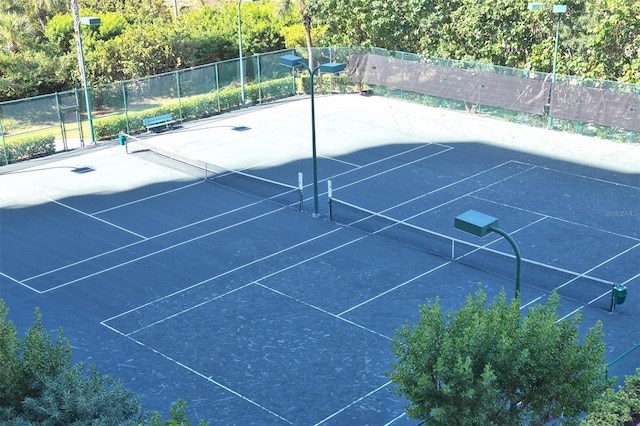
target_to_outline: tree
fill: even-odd
[[[17,53],[22,49],[23,45],[28,43],[35,34],[33,27],[29,19],[25,16],[12,12],[0,14],[0,43],[2,43],[7,51],[11,53]]]
[[[170,419],[163,422],[159,413],[155,411],[150,417],[145,413],[140,403],[141,397],[124,388],[121,381],[100,373],[95,365],[90,365],[87,372],[82,363],[72,364],[71,344],[63,335],[62,328],[58,329],[55,344],[45,327],[39,309],[35,309],[35,324],[29,328],[24,338],[20,339],[13,323],[8,320],[8,308],[0,298],[0,425],[46,425],[53,426],[74,425],[78,426],[105,425],[192,426],[187,416],[187,402],[179,400],[169,408]],[[209,426],[208,422],[200,420],[199,426]]]
[[[418,53],[419,41],[425,30],[421,25],[422,19],[428,15],[432,3],[420,0],[316,0],[311,5],[311,10],[317,22],[327,25],[329,29],[327,38],[330,44],[339,45],[388,48],[386,49]]]
[[[602,396],[598,399],[590,406],[588,415],[580,423],[581,426],[604,426],[629,424],[629,426],[638,424],[640,421],[640,368],[638,368],[635,375],[626,377],[624,386],[615,391],[611,388],[607,389]]]
[[[313,45],[312,40],[312,24],[313,18],[310,6],[312,0],[275,0],[276,10],[277,15],[282,18],[290,14],[295,7],[302,19],[301,20],[305,30],[306,41],[308,53],[308,62],[309,68],[313,69],[313,58],[312,49]]]
[[[68,3],[64,0],[34,0],[34,13],[37,19],[41,26],[43,31],[45,30],[49,18],[53,15],[57,13],[68,11]]]
[[[170,417],[168,420],[163,422],[161,416],[158,412],[154,412],[146,426],[192,426],[191,422],[187,419],[187,402],[179,400],[174,405],[173,403],[169,411]],[[200,419],[198,426],[209,426],[209,422]]]
[[[99,374],[94,366],[90,366],[88,375],[84,374],[82,364],[73,365],[71,345],[59,328],[55,342],[51,341],[51,335],[44,326],[39,310],[35,309],[35,324],[29,328],[24,338],[20,339],[14,326],[8,319],[8,309],[0,298],[0,424],[7,424],[77,425],[94,424],[107,424],[103,420],[108,419],[109,424],[137,424],[144,419],[139,397],[124,389],[119,381]]]
[[[640,81],[640,2],[632,0],[590,0],[585,2],[584,8],[576,16],[576,25],[569,37],[563,39],[563,44],[571,47],[571,54],[566,57],[568,71],[573,74],[591,78],[604,79],[612,79],[617,77],[624,81]]]
[[[605,389],[603,328],[600,321],[593,326],[580,343],[578,327],[582,318],[578,315],[560,322],[556,312],[559,306],[559,297],[555,292],[550,296],[547,304],[531,308],[525,318],[521,318],[518,299],[507,304],[504,291],[500,292],[491,305],[485,308],[487,296],[479,289],[474,298],[468,295],[466,303],[458,312],[443,315],[438,301],[420,307],[421,317],[412,329],[406,323],[393,339],[393,352],[396,357],[390,377],[397,386],[396,392],[408,399],[407,413],[413,418],[424,419],[429,425],[465,425],[544,424],[555,419],[562,419],[565,424],[575,421]]]

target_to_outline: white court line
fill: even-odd
[[[640,273],[638,273],[638,274],[633,277],[632,277],[625,281],[620,283],[621,284],[625,285],[632,281],[633,280],[640,277]]]
[[[288,207],[282,207],[282,208],[259,215],[240,222],[234,223],[223,228],[220,228],[206,234],[203,234],[185,241],[169,246],[163,248],[147,254],[96,272],[78,278],[44,290],[43,293],[55,290],[60,288],[109,271],[114,270],[132,263],[178,247],[198,240],[235,227],[269,215]]]
[[[153,240],[203,223],[212,220],[225,216],[256,205],[262,202],[258,201],[217,215],[212,216],[172,229],[142,240],[138,241],[92,256],[70,264],[30,277],[23,281],[27,281],[42,277],[86,262],[123,250],[127,249],[136,245],[145,243]]]
[[[322,424],[349,408],[368,397],[376,393],[382,389],[386,387],[393,382],[389,381],[382,385],[347,405],[343,407],[339,410],[328,416],[323,419],[315,424],[315,426]]]
[[[564,174],[577,177],[588,179],[594,181],[610,184],[617,186],[620,186],[632,189],[640,189],[640,187],[606,180],[604,179],[592,177],[575,173],[569,172],[548,167],[544,166],[537,166],[535,167],[542,169]]]
[[[42,292],[38,290],[25,284],[21,281],[14,278],[4,273],[0,272],[0,275],[10,280],[11,281],[16,283],[28,289],[40,294]]]
[[[594,280],[594,279],[603,283],[612,285],[614,283],[607,280],[596,279],[587,275],[587,274],[604,265],[610,262],[632,250],[640,246],[640,244],[637,244],[625,250],[593,267],[587,270],[579,276],[570,281],[571,282],[578,278],[583,277]],[[563,287],[569,283],[566,283],[561,286],[557,288]]]
[[[519,175],[527,173],[538,168],[545,169],[545,168],[527,163],[511,160],[493,167],[477,173],[474,175],[449,184],[399,204],[383,210],[379,213],[383,213],[396,208],[402,205],[407,204],[435,192],[437,192],[479,175],[483,174],[508,164],[512,163],[521,164],[529,167],[528,168],[492,183],[476,190],[467,193],[455,199],[446,202],[410,217],[406,218],[402,222],[408,221],[425,213],[436,209],[468,196],[471,196],[478,199],[482,199],[483,198],[471,195],[485,189],[513,178]],[[609,261],[613,260],[613,258],[583,273],[580,273],[550,266],[530,259],[522,259],[528,262],[541,266],[547,266],[555,270],[568,273],[575,276],[574,277],[557,288],[561,288],[580,278],[594,279],[605,283],[609,283],[608,281],[589,276],[588,273],[601,266]],[[543,217],[513,232],[517,232],[527,227],[551,217],[538,212],[534,212],[524,209],[520,209]],[[481,247],[488,249],[488,246],[497,242],[500,240],[494,240]],[[579,224],[579,225],[594,229],[596,229],[585,225]],[[531,302],[533,303],[541,298],[538,298]],[[627,251],[618,254],[616,257],[621,255]],[[515,257],[508,254],[505,254],[510,257]],[[630,237],[623,235],[623,237],[630,238]],[[514,207],[512,206],[504,205],[508,207]],[[579,175],[572,174],[575,176],[581,176]],[[479,250],[479,248],[471,252]],[[614,233],[610,234],[619,235]]]
[[[205,380],[234,395],[249,403],[289,424],[293,424],[291,421],[258,403],[216,380],[211,377],[204,374],[173,358],[142,342],[127,336],[115,329],[107,325],[103,324],[103,325],[130,340],[160,356],[193,374],[194,374]]]
[[[634,246],[605,261],[593,268],[584,273],[587,273],[607,263],[624,254],[633,249],[640,247],[640,243]],[[587,305],[583,305],[579,308],[568,315],[567,316],[571,315],[584,307],[592,304],[602,298],[611,294],[612,290],[608,290],[595,298],[588,302]],[[640,277],[640,273],[636,274],[636,275],[619,284],[626,284],[639,277]]]
[[[338,316],[326,310],[297,298],[270,287],[263,284],[258,281],[255,284],[275,293],[309,307],[322,313],[346,323],[388,340],[393,340],[389,337],[355,322]]]
[[[135,330],[125,333],[120,333],[128,337],[139,332],[155,326],[171,319],[179,316],[190,311],[214,301],[232,294],[247,287],[251,286],[255,282],[250,282],[226,292],[218,295],[212,298],[199,303],[188,308],[148,324]],[[106,325],[105,322],[109,321],[120,316],[125,315],[125,312],[114,317],[101,321],[101,324]],[[139,309],[139,307],[132,310],[131,311]],[[108,327],[113,329],[110,325]]]
[[[520,310],[521,310],[537,302],[542,299],[542,296],[540,296],[533,299],[529,302],[521,306],[520,305]]]
[[[398,416],[394,418],[389,422],[388,422],[383,426],[389,426],[391,425],[402,418],[407,416],[406,412],[404,412]]]
[[[447,148],[447,149],[438,152],[445,152],[454,148],[446,145],[434,143],[423,143],[425,144],[406,150],[397,153],[374,161],[369,163],[363,164],[359,164],[348,162],[344,160],[338,158],[327,156],[321,156],[324,158],[330,159],[334,161],[349,165],[355,168],[353,170],[349,170],[338,174],[331,177],[339,176],[350,173],[356,170],[362,169],[403,155],[414,151],[422,149],[428,146],[441,146]],[[430,157],[429,156],[411,162],[406,164],[409,164]]]
[[[583,305],[566,315],[561,318],[560,318],[555,322],[557,323],[561,322],[573,315],[580,311],[584,306],[585,305]]]
[[[372,179],[421,161],[447,152],[454,149],[453,147],[446,147],[449,148],[425,156],[420,158],[397,166],[369,176],[353,182],[351,182],[340,187],[343,188]],[[344,172],[331,176],[331,179],[354,172],[355,170],[359,170],[384,161],[424,147],[425,146],[431,146],[435,144],[430,144],[417,147],[379,160],[360,166],[356,169],[348,170]]]
[[[339,317],[370,302],[398,289],[437,270],[452,263],[452,261],[448,261],[444,263],[433,268],[410,279],[396,286],[374,296],[338,314],[336,315]]]
[[[98,211],[92,213],[92,215],[97,215],[114,210],[127,206],[135,204],[152,199],[185,189],[206,182],[204,181],[200,181],[166,191],[160,193],[145,197],[129,202],[118,205],[113,207]]]
[[[123,316],[147,306],[151,305],[207,283],[272,257],[276,256],[305,244],[316,239],[338,232],[339,228],[308,240],[286,248],[266,256],[212,277],[158,299],[132,309],[105,320],[103,321],[110,321],[121,316]],[[357,242],[366,238],[366,235],[347,242],[315,255],[306,259],[266,275],[240,287],[244,288],[251,284],[258,284],[266,288],[266,286],[258,282],[299,266],[313,260]],[[221,297],[235,292],[238,289],[234,289],[223,294],[196,304],[152,323],[146,325],[127,334],[130,335],[154,326],[204,305]]]
[[[532,210],[527,209],[509,204],[492,200],[475,195],[470,195],[470,197],[486,202],[499,205],[510,208],[516,210],[525,212],[537,215],[542,215],[561,222],[566,223],[573,225],[584,227],[591,230],[594,230],[608,234],[618,237],[628,239],[635,241],[640,241],[640,238],[635,237],[624,234],[622,234],[604,229],[595,227],[581,223],[555,216]]]
[[[426,213],[430,212],[457,201],[498,184],[502,183],[519,175],[527,173],[535,168],[531,167],[511,175],[475,190],[466,193],[462,195],[430,208],[424,211],[404,219],[405,221],[413,219]],[[385,212],[403,205],[414,201],[458,184],[462,182],[488,172],[492,171],[510,163],[519,163],[514,161],[509,161],[483,171],[469,177],[459,180],[416,197],[415,198],[399,204],[389,209],[383,210]]]
[[[41,197],[49,201],[64,207],[88,217],[101,222],[118,229],[138,237],[142,239],[146,239],[147,237],[143,235],[137,233],[97,217],[93,216],[93,215],[72,207],[61,202],[41,195]]]
[[[416,201],[464,182],[482,175],[493,171],[512,163],[529,165],[515,161],[507,161],[464,178],[453,182],[425,193],[403,202],[382,210],[378,213],[384,213],[402,206]],[[416,214],[412,216],[405,218],[404,221],[407,221],[434,210],[459,200],[490,187],[496,185],[521,174],[524,174],[536,168],[532,166],[529,168],[510,175],[504,178],[475,190],[466,193],[460,196]],[[360,180],[340,187],[333,190],[341,189],[366,180],[370,178],[365,178]]]
[[[117,315],[102,321],[106,322],[131,313],[135,311],[172,297],[197,287],[224,276],[245,268],[269,258],[283,253],[292,249],[297,248],[311,241],[322,238],[340,230],[340,228],[337,228],[330,231],[288,247],[277,252],[272,253],[259,259],[253,261],[239,266],[233,269],[201,281],[190,286],[179,290],[139,306],[128,310]],[[332,251],[356,241],[354,240],[342,245],[302,261],[261,278],[262,279],[272,276],[283,271],[294,267]],[[190,310],[192,308],[188,308],[180,313]],[[163,321],[161,320],[153,324],[156,324]]]

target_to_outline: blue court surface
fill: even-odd
[[[7,302],[11,319],[22,332],[32,324],[34,307],[40,307],[47,328],[63,327],[77,361],[93,363],[142,396],[145,408],[166,413],[170,404],[179,398],[188,401],[190,416],[217,424],[416,425],[404,413],[405,400],[393,394],[389,378],[394,330],[417,321],[420,305],[438,297],[444,310],[454,310],[480,287],[492,298],[503,288],[509,297],[514,295],[515,259],[511,246],[495,232],[481,238],[454,229],[454,218],[470,208],[495,217],[519,245],[523,258],[521,295],[523,313],[557,289],[562,298],[560,316],[567,318],[581,311],[584,331],[598,320],[604,322],[610,375],[633,374],[640,362],[640,330],[640,146],[586,138],[375,97],[340,95],[316,98],[318,217],[314,217],[313,167],[308,98],[260,106],[185,125],[163,133],[129,138],[127,147],[110,144],[1,169],[0,250],[0,297]],[[611,310],[612,284],[627,286],[627,301]]]

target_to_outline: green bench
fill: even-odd
[[[143,124],[147,129],[149,131],[155,132],[164,129],[168,129],[173,127],[173,125],[176,121],[171,114],[166,114],[158,116],[147,118],[143,120]]]

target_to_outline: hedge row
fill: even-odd
[[[159,107],[136,111],[129,111],[125,114],[119,114],[94,120],[94,132],[96,139],[105,139],[112,138],[121,133],[134,133],[146,130],[142,121],[146,118],[169,114],[182,120],[194,120],[209,117],[241,106],[241,88],[234,87],[207,94],[178,99]],[[253,103],[269,101],[285,97],[291,94],[292,90],[291,80],[287,78],[266,82],[259,85],[245,85],[246,99]]]
[[[35,136],[15,141],[9,144],[4,145],[0,151],[0,164],[4,165],[10,163],[21,161],[53,154],[56,150],[54,135],[47,135],[45,136]]]
[[[146,118],[169,114],[180,120],[193,120],[209,117],[230,110],[241,107],[241,90],[238,86],[211,93],[173,100],[162,106],[154,108],[134,111],[93,119],[94,135],[97,140],[111,139],[122,133],[136,133],[146,130],[142,121]],[[0,154],[0,165],[55,153],[55,135],[40,135],[21,139],[6,145],[6,157],[4,150]],[[250,84],[245,86],[245,93],[247,101],[252,103],[267,102],[293,95],[294,87],[290,77],[257,84]],[[341,75],[337,76],[323,75],[314,79],[315,93],[329,93],[333,92],[344,93],[348,92],[353,86],[348,77]],[[295,81],[295,92],[309,94],[309,75],[304,73]]]

